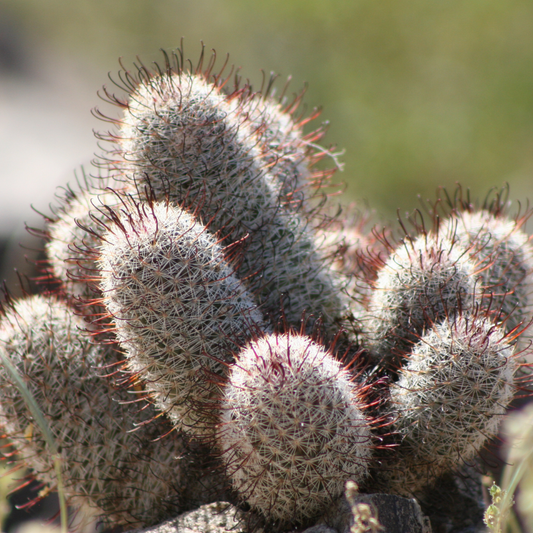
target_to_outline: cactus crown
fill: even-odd
[[[379,272],[369,305],[367,324],[368,335],[374,353],[379,357],[391,360],[398,364],[398,359],[406,356],[411,346],[430,325],[460,310],[472,309],[476,298],[476,272],[475,265],[468,257],[464,249],[448,239],[423,234],[413,241],[407,240],[393,252]]]

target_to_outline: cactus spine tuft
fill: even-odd
[[[95,221],[99,219],[103,220],[107,209],[111,207],[117,207],[120,202],[114,193],[87,188],[82,190],[67,201],[65,205],[57,212],[55,221],[49,225],[48,230],[49,239],[46,246],[47,256],[51,264],[53,275],[62,282],[67,294],[75,299],[85,301],[99,297],[98,284],[99,271],[96,263],[97,257],[97,248],[100,244],[100,238],[104,228]]]
[[[464,249],[450,240],[425,233],[413,241],[407,240],[392,253],[378,274],[370,302],[366,322],[367,334],[372,352],[377,359],[397,367],[426,329],[438,321],[456,313],[458,309],[465,310],[473,308],[476,297],[476,273],[475,266]]]

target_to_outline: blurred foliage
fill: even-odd
[[[2,457],[2,461],[0,464],[0,523],[1,531],[4,531],[5,522],[11,511],[11,507],[8,498],[12,490],[14,490],[19,484],[25,472],[19,470],[17,471],[11,470],[4,461],[5,457]],[[4,454],[8,445],[6,440],[2,438],[0,441]]]
[[[12,487],[14,480],[14,475],[8,472],[8,471],[3,465],[0,469],[0,525],[3,524],[5,519],[8,515],[10,511],[10,506],[7,498]]]
[[[430,198],[439,184],[452,188],[457,180],[482,197],[490,187],[510,182],[512,199],[533,195],[533,3],[529,0],[446,0],[413,0],[407,3],[388,0],[264,0],[258,3],[247,0],[75,0],[0,0],[0,9],[18,20],[35,48],[41,44],[78,56],[79,64],[110,71],[117,70],[116,58],[123,55],[128,62],[138,54],[145,60],[153,59],[155,49],[176,47],[183,35],[188,57],[196,59],[201,38],[208,48],[215,47],[223,59],[226,52],[256,84],[261,82],[260,68],[294,76],[293,91],[309,81],[307,104],[324,106],[323,118],[332,124],[327,140],[344,149],[345,173],[339,177],[349,184],[345,199],[367,198],[371,206],[389,216],[398,208],[405,209],[415,206],[417,193]]]
[[[501,506],[503,510],[515,501],[521,522],[521,527],[513,515],[505,516],[507,528],[502,527],[503,531],[507,530],[512,533],[533,532],[533,404],[529,404],[520,411],[515,412],[508,416],[504,423],[504,433],[506,437],[506,446],[507,450],[506,463],[502,478],[502,487],[507,493],[502,499]]]

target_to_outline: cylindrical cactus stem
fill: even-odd
[[[76,307],[78,312],[89,322],[97,320],[104,309],[95,302],[102,299],[99,288],[99,272],[97,263],[101,241],[101,236],[105,231],[110,209],[118,210],[126,200],[125,191],[111,190],[108,186],[118,187],[112,180],[106,180],[98,183],[86,177],[85,182],[77,191],[67,187],[60,199],[61,205],[55,209],[53,216],[48,219],[46,253],[52,275],[63,283],[61,289]]]
[[[34,296],[7,305],[0,324],[0,350],[18,372],[39,408],[61,455],[61,467],[65,493],[70,504],[88,506],[103,523],[136,527],[154,525],[192,507],[207,492],[198,487],[200,475],[192,467],[187,441],[175,431],[162,438],[172,428],[156,414],[152,406],[143,407],[144,403],[135,401],[135,396],[103,375],[113,371],[111,367],[117,357],[107,346],[93,345],[83,331],[84,323],[61,301],[40,296]],[[22,392],[2,364],[0,371],[0,418],[4,431],[17,450],[21,467],[29,467],[38,480],[49,484],[51,489],[57,488],[53,452],[35,420]],[[213,476],[206,470],[206,478]]]
[[[318,117],[318,111],[303,120],[296,116],[303,97],[303,90],[290,104],[274,97],[272,88],[267,88],[265,93],[255,93],[249,88],[237,101],[237,111],[246,121],[258,140],[262,158],[274,180],[281,203],[294,211],[310,211],[313,207],[311,201],[327,181],[333,171],[313,171],[313,166],[326,155],[328,151],[316,145],[325,135],[325,126],[320,126],[310,134],[304,135],[303,126]],[[274,82],[272,77],[269,86]]]
[[[359,213],[346,219],[344,210],[338,205],[329,205],[323,188],[330,186],[330,178],[336,169],[316,170],[312,167],[326,156],[335,159],[335,155],[316,144],[322,139],[326,131],[323,125],[307,135],[303,134],[303,126],[318,117],[320,113],[316,110],[309,118],[295,117],[303,96],[303,91],[289,104],[274,98],[268,91],[264,94],[245,91],[238,101],[237,112],[246,119],[252,131],[256,134],[263,161],[266,165],[281,204],[291,212],[300,214],[309,224],[316,249],[325,265],[330,264],[349,305],[348,315],[351,321],[355,318],[359,319],[362,311],[360,304],[368,295],[369,287],[366,277],[370,274],[368,266],[362,264],[364,258],[361,250],[377,240],[363,230],[368,220],[368,215]]]
[[[507,331],[523,328],[528,328],[533,317],[533,249],[529,237],[523,230],[522,226],[524,219],[515,220],[507,218],[501,214],[496,215],[485,210],[474,212],[460,211],[444,222],[439,232],[466,249],[480,274],[483,306],[490,309],[495,321],[504,321]],[[528,336],[523,334],[521,338],[525,340]]]
[[[268,522],[278,526],[304,524],[324,511],[331,501],[342,494],[345,480],[352,479],[359,483],[366,478],[373,447],[369,421],[365,415],[365,406],[360,387],[346,370],[321,346],[307,337],[294,334],[264,336],[251,343],[239,354],[228,378],[221,406],[221,422],[216,436],[226,470],[238,494]]]
[[[456,470],[466,461],[471,460],[488,440],[497,434],[498,426],[516,390],[514,379],[519,365],[513,355],[513,348],[502,329],[486,317],[462,314],[453,319],[445,320],[429,329],[412,350],[405,367],[401,369],[399,380],[391,385],[391,411],[396,419],[392,429],[397,432],[399,445],[396,451],[395,463],[385,475],[388,479],[389,490],[401,494],[416,494],[442,474]]]
[[[401,363],[426,330],[439,321],[455,314],[460,310],[472,309],[476,301],[476,269],[467,252],[462,246],[448,239],[430,234],[424,234],[412,241],[407,239],[390,256],[379,272],[375,282],[365,321],[366,330],[372,354],[378,360],[389,366],[391,370],[397,370]]]
[[[101,287],[106,307],[114,320],[118,340],[126,351],[130,370],[140,374],[158,407],[169,415],[175,426],[197,433],[203,433],[209,429],[212,410],[205,406],[216,398],[220,379],[233,359],[233,353],[258,333],[268,328],[252,297],[237,278],[216,238],[193,216],[180,208],[161,203],[138,205],[138,211],[119,219],[105,236],[101,251]]]
[[[159,201],[167,199],[198,214],[224,244],[239,243],[243,253],[236,273],[256,296],[263,312],[274,322],[280,321],[281,314],[287,323],[299,329],[303,313],[309,319],[309,330],[319,316],[328,334],[335,335],[338,321],[345,315],[346,305],[339,289],[340,281],[317,254],[307,218],[286,208],[284,185],[268,170],[272,163],[265,160],[264,148],[245,114],[240,111],[244,105],[237,95],[224,95],[216,84],[208,83],[203,76],[181,70],[148,77],[133,90],[117,136],[116,152],[120,159],[117,167],[125,180],[134,181],[140,189],[147,185]]]

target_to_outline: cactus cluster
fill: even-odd
[[[367,492],[381,491],[410,496],[423,495],[438,479],[473,458],[494,435],[519,386],[519,369],[528,346],[526,333],[533,314],[533,249],[522,227],[528,215],[512,217],[502,199],[480,205],[458,199],[437,215],[430,230],[420,224],[396,239],[394,228],[372,233],[365,230],[365,219],[335,208],[324,191],[331,173],[314,166],[330,152],[318,146],[324,128],[305,134],[302,127],[312,119],[299,116],[300,95],[291,101],[269,89],[259,93],[236,78],[233,88],[212,63],[192,67],[178,50],[151,70],[141,65],[119,75],[126,98],[104,92],[122,111],[111,133],[99,134],[110,146],[98,161],[107,176],[86,178],[79,190],[66,189],[60,204],[47,219],[43,294],[14,301],[6,295],[0,327],[0,352],[18,371],[39,405],[60,453],[66,494],[71,505],[85,507],[109,526],[151,526],[200,504],[223,498],[249,509],[253,524],[279,531],[315,522],[341,494],[348,479]],[[53,489],[56,485],[52,456],[13,377],[3,366],[0,372],[0,411],[2,426],[18,453],[10,460]]]
[[[120,523],[142,523],[163,520],[180,505],[195,505],[204,488],[194,486],[198,470],[191,466],[191,452],[185,438],[174,431],[163,418],[156,418],[153,407],[140,402],[113,377],[105,377],[120,358],[114,345],[96,346],[84,333],[84,324],[63,301],[51,296],[35,295],[6,305],[0,332],[2,351],[19,373],[42,412],[64,462],[64,488],[72,505],[85,507],[92,515],[99,516],[105,511],[108,521]],[[17,467],[31,466],[34,476],[52,489],[57,487],[54,457],[19,389],[4,369],[1,377],[2,391],[0,418],[3,427],[18,452]],[[207,470],[203,475],[213,476]]]

